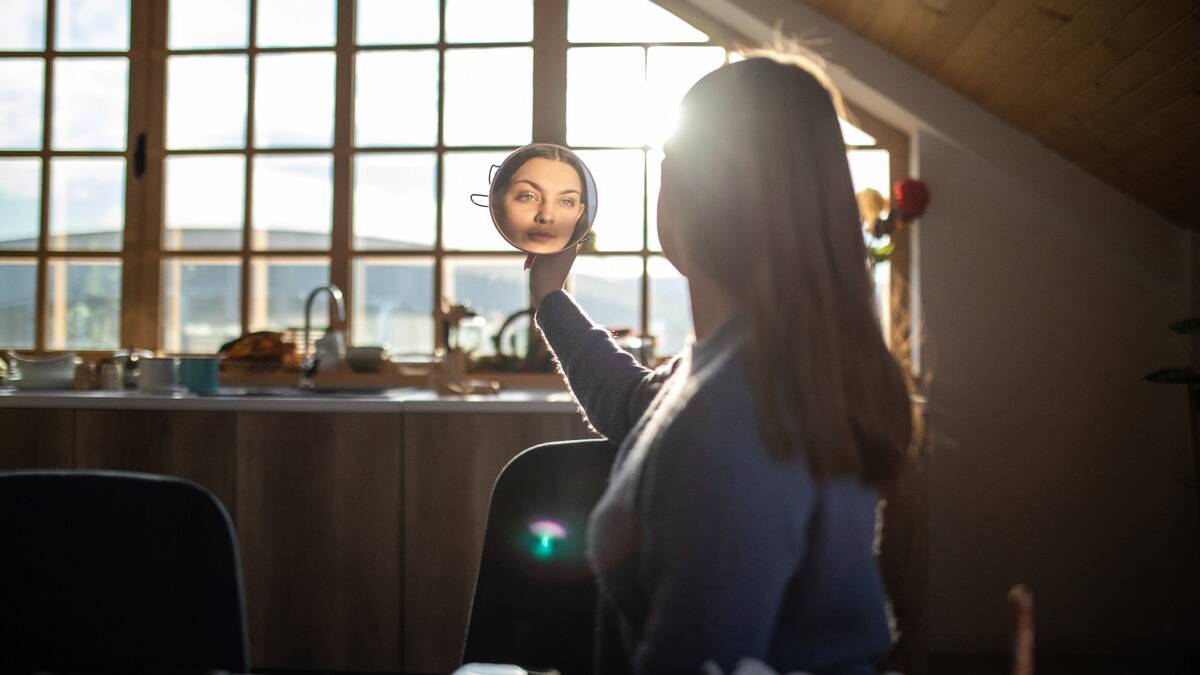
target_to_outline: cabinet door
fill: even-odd
[[[206,487],[225,505],[231,516],[235,513],[234,481],[236,441],[234,412],[129,410],[80,410],[75,413],[75,464],[80,468],[134,471],[181,477]]]
[[[400,519],[401,515],[400,414],[238,413],[237,520],[242,549],[250,631],[252,664],[255,668],[357,671],[400,671]]]
[[[504,463],[523,450],[538,443],[594,437],[577,414],[457,414],[413,413],[405,415],[404,452],[404,672],[451,672],[460,665],[466,627],[482,547],[492,486]]]
[[[72,467],[72,455],[74,440],[74,410],[64,410],[15,408],[0,408],[0,434],[3,438],[3,448],[0,452],[0,470],[35,469],[63,469]]]

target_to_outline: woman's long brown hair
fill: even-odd
[[[816,476],[856,475],[873,484],[887,482],[906,465],[913,428],[912,410],[906,377],[885,343],[875,310],[862,232],[837,113],[841,100],[818,68],[773,57],[756,57],[722,67],[701,79],[683,99],[680,127],[667,144],[663,170],[663,194],[677,218],[681,242],[690,268],[704,271],[739,303],[750,323],[749,366],[752,384],[756,388],[762,433],[773,454],[783,459],[804,455]]]

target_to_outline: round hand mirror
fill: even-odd
[[[513,246],[526,253],[542,255],[557,253],[577,244],[589,233],[596,212],[597,194],[595,182],[589,170],[572,150],[552,144],[536,143],[519,149],[510,154],[494,173],[489,191],[488,202],[492,219],[499,233]]]

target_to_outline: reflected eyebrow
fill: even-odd
[[[522,178],[513,181],[513,184],[520,183],[527,183],[539,191],[544,193],[545,191],[542,187],[532,180]],[[575,189],[568,189],[560,192],[559,195],[564,195],[570,193],[581,194],[579,190]]]

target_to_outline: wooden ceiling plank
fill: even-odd
[[[1035,54],[1018,68],[1010,72],[998,84],[988,101],[1000,115],[1023,127],[1033,122],[1039,112],[1040,97],[1031,95],[1041,81],[1053,74],[1082,52],[1137,7],[1141,0],[1094,0],[1089,3],[1039,47]]]
[[[1192,93],[1179,98],[1176,102],[1149,115],[1132,127],[1123,130],[1119,133],[1105,136],[1103,143],[1068,151],[1080,166],[1095,173],[1101,173],[1138,151],[1183,130],[1189,126],[1200,124],[1200,94]]]
[[[906,17],[915,7],[917,0],[888,0],[880,4],[868,27],[868,37],[878,45],[890,50]]]
[[[949,54],[960,45],[963,40],[994,4],[997,0],[959,0],[950,6],[947,15],[940,21],[922,49],[914,56],[913,64],[929,73],[935,73],[940,70]]]
[[[1057,132],[1047,136],[1047,141],[1052,141],[1073,157],[1072,151],[1082,151],[1108,148],[1115,149],[1126,143],[1149,120],[1156,119],[1156,114],[1181,100],[1196,96],[1200,91],[1200,62],[1195,59],[1183,59],[1170,68],[1149,78],[1130,92],[1089,119],[1082,120],[1066,113],[1051,127]],[[1200,117],[1190,121],[1200,123]]]
[[[1110,105],[1092,118],[1090,122],[1094,130],[1101,135],[1116,135],[1123,130],[1134,127],[1147,115],[1171,105],[1186,95],[1200,95],[1200,60],[1195,54],[1191,59],[1185,59],[1161,74],[1150,79],[1129,95]]]
[[[1079,143],[1079,137],[1099,145],[1105,141],[1105,134],[1097,133],[1090,123],[1090,119],[1112,104],[1131,94],[1147,81],[1164,72],[1193,53],[1200,42],[1200,16],[1192,15],[1185,18],[1160,37],[1107,72],[1073,98],[1060,112],[1062,116],[1053,123],[1035,127],[1035,135],[1055,145]]]
[[[891,50],[896,55],[908,63],[915,65],[916,55],[924,48],[930,36],[947,14],[947,0],[920,0],[908,14]]]
[[[994,4],[943,62],[934,73],[939,79],[962,92],[967,90],[967,84],[971,81],[974,68],[1008,33],[1033,4],[1034,0],[1003,0]]]
[[[1162,183],[1170,183],[1173,175],[1180,171],[1181,167],[1177,162],[1183,158],[1200,154],[1200,124],[1185,128],[1157,142],[1130,155],[1108,169],[1102,172],[1101,176],[1120,189],[1138,193],[1149,192]]]
[[[1112,69],[1131,57],[1147,44],[1169,31],[1192,14],[1190,3],[1185,0],[1147,0],[1096,42],[1054,75],[1043,82],[1036,95],[1048,102],[1044,116],[1032,125],[1033,133],[1040,137],[1050,134],[1052,130],[1047,123],[1057,112],[1073,116],[1072,110],[1081,105],[1078,100],[1089,86],[1095,87],[1095,83]]]
[[[973,74],[973,80],[967,92],[991,108],[990,100],[996,91],[998,81],[1028,61],[1049,38],[1071,22],[1077,12],[1086,5],[1087,0],[1043,0],[1031,8],[1007,36],[996,45],[987,58],[978,65]]]

